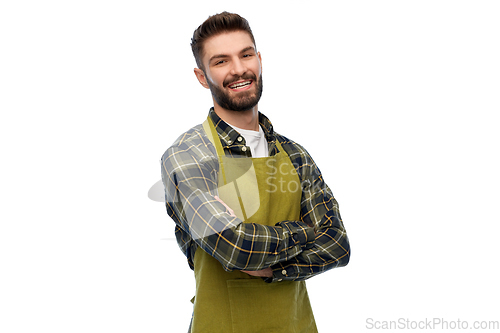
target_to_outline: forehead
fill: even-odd
[[[204,46],[204,62],[211,58],[212,56],[224,54],[225,55],[231,55],[238,54],[242,50],[250,46],[256,48],[248,32],[242,31],[235,31],[233,32],[227,32],[216,35],[211,37],[205,41]]]

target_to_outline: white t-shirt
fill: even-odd
[[[268,149],[268,143],[265,137],[264,131],[259,124],[259,131],[247,130],[236,127],[231,125],[237,132],[241,134],[245,140],[247,146],[251,148],[252,157],[256,158],[261,157],[268,157],[269,154]]]

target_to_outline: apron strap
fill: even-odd
[[[288,156],[287,152],[284,150],[280,142],[279,143],[279,139],[278,141],[276,138],[275,143],[279,151],[283,153],[284,155]]]
[[[219,137],[212,120],[208,116],[207,118],[203,123],[203,128],[205,131],[209,139],[215,147],[217,152],[218,156],[225,156]],[[215,140],[216,137],[219,140]]]
[[[212,121],[210,117],[207,117],[203,124],[203,128],[207,135],[209,139],[216,148],[217,153],[219,162],[220,170],[220,174],[222,174],[224,184],[227,184],[227,181],[224,169],[224,164],[221,157],[225,156],[218,134]],[[235,181],[234,184],[240,206],[242,210],[244,220],[247,220],[246,212],[245,211],[238,185]]]

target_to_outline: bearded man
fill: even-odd
[[[198,67],[193,70],[200,84],[211,91],[213,104],[204,123],[196,126],[181,135],[165,153],[161,160],[167,212],[174,221],[177,241],[195,275],[196,287],[193,303],[194,309],[189,332],[244,333],[266,332],[301,333],[318,332],[308,296],[305,280],[331,269],[348,265],[350,254],[350,246],[336,201],[312,158],[301,145],[275,132],[269,119],[257,109],[263,91],[262,72],[262,60],[248,22],[240,15],[224,12],[210,17],[194,31],[191,47]]]

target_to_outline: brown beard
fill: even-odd
[[[217,104],[223,108],[228,110],[237,111],[246,111],[252,109],[259,101],[261,97],[263,89],[262,73],[257,81],[255,75],[247,75],[242,77],[242,79],[249,80],[251,79],[256,85],[256,91],[255,95],[247,95],[241,96],[237,98],[232,98],[223,90],[217,86],[213,85],[208,79],[207,81],[213,97]],[[222,86],[226,87],[234,81],[233,79],[231,82],[224,82]]]

